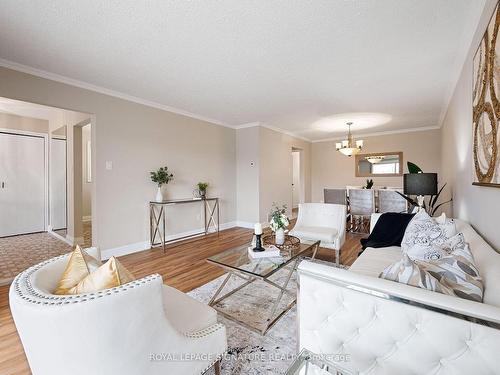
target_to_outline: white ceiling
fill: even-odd
[[[219,1],[58,0],[31,1],[25,0],[1,0],[0,5],[0,58],[191,113],[230,126],[259,122],[314,140],[337,137],[345,133],[344,119],[354,117],[353,132],[369,133],[421,127],[438,126],[462,64],[484,5],[484,0],[359,0]],[[365,127],[356,131],[356,121],[363,122]]]

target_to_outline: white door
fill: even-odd
[[[66,228],[66,148],[66,140],[62,139],[52,138],[50,155],[51,159],[50,166],[50,195],[51,207],[50,212],[52,229],[55,230]]]
[[[45,231],[45,139],[40,137],[0,133],[0,237],[19,234]]]

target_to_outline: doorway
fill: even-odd
[[[81,135],[83,130],[90,140],[90,124],[87,132],[82,128],[95,119],[89,114],[83,113],[0,97],[0,285],[8,283],[20,272],[39,262],[70,251],[76,243],[88,245],[83,234],[81,213],[84,208],[82,196],[83,181],[92,185],[96,179],[84,179],[83,169],[90,171],[84,163],[92,158],[90,154],[84,157],[81,151],[92,150],[89,146],[83,147]],[[91,226],[90,220],[87,225]]]

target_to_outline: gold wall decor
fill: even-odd
[[[500,117],[500,63],[498,53],[500,53],[500,47],[497,47],[497,39],[500,22],[500,13],[498,3],[473,59],[473,168],[474,174],[473,185],[500,187],[500,172],[499,168],[500,158],[498,152],[500,137],[499,129]]]

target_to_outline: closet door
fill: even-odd
[[[0,133],[0,236],[5,236],[44,231],[45,226],[45,138],[29,136]]]

